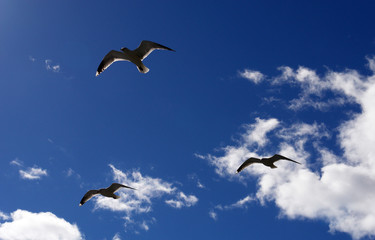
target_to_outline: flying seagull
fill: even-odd
[[[100,194],[107,197],[111,197],[115,199],[117,199],[121,197],[115,194],[114,193],[122,187],[131,189],[135,190],[137,190],[133,188],[122,184],[117,183],[113,183],[107,188],[96,190],[89,190],[84,196],[80,202],[79,206],[81,206],[90,199],[94,196]]]
[[[262,159],[252,157],[248,159],[237,169],[237,173],[241,172],[243,169],[250,165],[254,163],[261,163],[271,168],[276,168],[278,167],[274,165],[275,162],[279,160],[286,160],[294,162],[300,164],[299,162],[295,161],[281,155],[277,154],[275,154],[275,155],[269,158],[260,158]]]
[[[97,76],[110,66],[113,62],[120,61],[129,61],[135,64],[141,73],[146,73],[150,70],[143,64],[142,60],[146,58],[153,50],[158,49],[162,49],[166,50],[175,51],[175,50],[151,41],[143,40],[139,46],[135,50],[130,50],[124,47],[120,49],[123,52],[112,50],[104,57],[99,66],[97,70],[96,75]]]

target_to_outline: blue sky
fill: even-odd
[[[374,1],[191,1],[187,2],[167,1],[89,1],[0,1],[0,66],[1,71],[0,90],[0,239],[234,239],[372,239],[375,235],[375,163],[373,147],[375,143],[375,58]],[[143,62],[151,71],[142,75],[131,62],[116,62],[96,78],[95,73],[102,58],[112,49],[118,50],[122,47],[136,48],[142,40],[151,40],[169,47],[177,52],[155,51]],[[119,200],[97,197],[78,208],[79,201],[88,190],[109,186],[113,182],[120,182],[138,189],[137,191],[121,190]],[[249,157],[267,157],[278,152],[302,163],[298,165],[280,161],[274,170],[255,164],[239,174],[235,173],[238,166]]]

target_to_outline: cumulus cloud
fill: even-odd
[[[330,92],[332,97],[328,100],[344,99],[341,101],[356,103],[361,107],[361,111],[351,115],[349,120],[343,121],[338,120],[337,127],[333,130],[327,129],[324,123],[295,123],[288,126],[277,120],[281,124],[276,128],[271,128],[270,132],[278,144],[277,148],[279,153],[301,162],[302,166],[283,161],[276,162],[279,168],[275,171],[258,164],[251,165],[237,176],[234,171],[247,156],[273,155],[265,151],[265,147],[270,145],[267,141],[263,144],[263,148],[254,148],[246,139],[251,137],[261,121],[256,120],[254,127],[245,130],[244,136],[234,145],[229,145],[223,148],[223,154],[218,156],[208,154],[206,158],[218,174],[231,180],[236,179],[256,176],[258,180],[256,197],[262,204],[268,201],[274,201],[281,211],[281,216],[292,219],[306,218],[311,219],[320,219],[327,222],[332,232],[337,231],[346,232],[356,239],[368,236],[375,236],[375,207],[373,203],[375,199],[375,157],[375,104],[375,58],[368,59],[368,66],[374,74],[368,76],[360,74],[355,70],[347,70],[340,72],[328,71],[322,78],[312,70],[301,67],[295,71],[288,67],[282,67],[282,75],[272,78],[276,81],[291,84],[298,84],[301,88],[300,98],[295,101],[302,105],[310,104],[308,100],[313,95],[326,102],[324,91]],[[332,135],[344,152],[336,153],[326,147],[321,143]],[[313,162],[312,154],[316,155],[321,164],[319,171],[314,171],[309,168],[309,164]],[[312,149],[306,150],[306,143],[311,143]]]
[[[60,71],[60,65],[56,64],[52,64],[52,60],[48,59],[46,59],[45,62],[45,66],[47,70],[51,71],[56,72],[56,73]]]
[[[58,217],[50,212],[46,212],[34,213],[24,210],[19,209],[11,213],[9,218],[5,219],[6,221],[0,223],[0,239],[5,240],[65,240],[63,239],[70,240],[83,239],[83,234],[79,230],[76,224],[72,224],[63,219]]]
[[[19,173],[22,179],[33,180],[39,179],[43,176],[47,176],[47,170],[45,169],[40,168],[36,167],[31,167],[33,168],[29,168],[26,170],[19,170]]]
[[[122,189],[117,192],[121,198],[116,200],[99,196],[99,197],[95,199],[95,209],[108,209],[114,211],[126,212],[125,220],[127,225],[132,224],[136,224],[133,219],[133,214],[148,213],[152,211],[152,202],[157,199],[168,197],[168,199],[164,200],[167,205],[176,208],[189,207],[194,206],[198,200],[197,196],[185,194],[172,184],[159,178],[155,178],[147,176],[143,176],[139,171],[124,172],[116,168],[111,164],[110,164],[113,174],[113,179],[117,182],[126,184],[137,189],[136,191],[130,190]],[[145,230],[146,222],[142,221],[139,225]]]
[[[242,135],[247,145],[257,144],[261,146],[265,145],[267,141],[266,134],[270,131],[277,127],[279,125],[279,121],[278,120],[274,118],[266,120],[258,118],[256,118],[256,123],[254,124],[250,124],[246,126],[246,133]]]
[[[244,70],[239,72],[239,74],[241,77],[253,82],[256,84],[261,82],[264,78],[264,76],[261,72],[257,71],[249,70],[250,69],[246,69]]]

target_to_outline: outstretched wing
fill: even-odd
[[[252,158],[247,159],[237,170],[237,173],[241,172],[243,169],[254,163],[261,163],[260,159],[251,157]]]
[[[172,49],[157,43],[145,40],[143,40],[136,50],[135,48],[134,52],[139,56],[141,60],[145,59],[153,50],[158,49],[163,49],[165,50],[176,51]]]
[[[79,206],[81,206],[90,199],[94,196],[100,193],[99,192],[98,190],[89,190],[84,196],[81,200]]]
[[[110,66],[113,63],[117,61],[129,61],[129,60],[125,54],[121,52],[113,50],[111,50],[103,59],[100,64],[97,70],[96,75],[97,76]]]
[[[113,192],[113,193],[120,189],[122,187],[128,188],[130,189],[137,190],[133,188],[122,184],[116,183],[112,183],[114,184],[110,184],[112,185],[108,187],[107,190]]]
[[[276,154],[269,159],[272,160],[274,162],[275,162],[279,160],[286,160],[291,161],[295,163],[300,164],[299,162],[293,160],[278,154]]]

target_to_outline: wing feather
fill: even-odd
[[[273,162],[275,162],[281,160],[287,160],[295,163],[300,164],[300,163],[296,161],[283,156],[278,154],[276,154],[270,158]]]
[[[81,206],[90,199],[94,196],[100,193],[99,192],[98,190],[89,190],[84,196],[81,200],[79,206]]]
[[[237,173],[241,172],[243,169],[254,163],[259,163],[261,162],[260,159],[251,157],[252,158],[247,159],[237,170]]]
[[[146,58],[153,50],[157,49],[161,49],[165,50],[176,51],[172,49],[157,43],[145,40],[143,40],[139,46],[134,51],[140,58],[142,60]]]
[[[97,70],[96,75],[97,76],[110,66],[113,63],[117,61],[129,61],[129,60],[126,55],[122,52],[111,50],[103,59],[100,64]]]
[[[133,188],[122,184],[116,183],[112,183],[111,186],[108,187],[107,190],[113,192],[113,193],[120,189],[122,187],[131,189],[135,190],[137,190]]]

